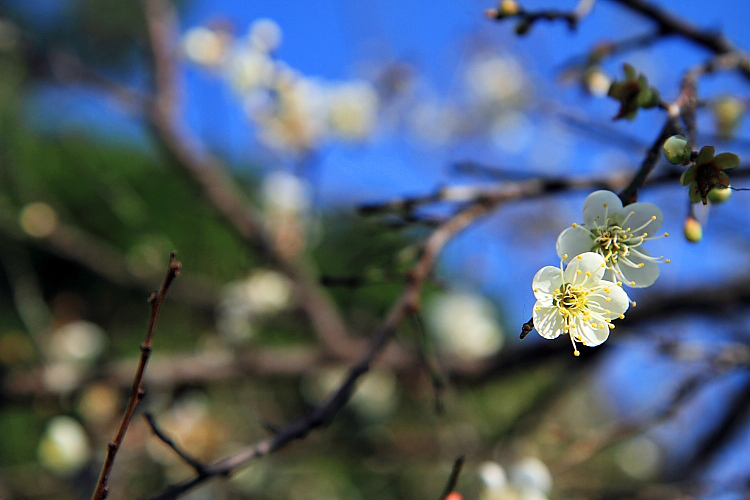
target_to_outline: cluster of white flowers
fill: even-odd
[[[273,20],[261,19],[253,23],[245,37],[235,38],[227,31],[217,28],[197,27],[188,31],[183,38],[183,49],[186,56],[195,63],[214,70],[227,79],[242,100],[248,116],[258,128],[258,136],[268,147],[294,154],[303,154],[315,149],[327,140],[362,141],[371,136],[375,128],[380,99],[373,85],[366,81],[333,82],[305,76],[276,58],[274,53],[280,44],[282,36],[280,27]]]
[[[622,319],[631,302],[623,288],[623,283],[634,288],[649,287],[659,276],[658,262],[670,262],[662,257],[653,257],[642,246],[647,240],[668,236],[667,232],[656,236],[663,220],[662,212],[656,205],[649,203],[634,203],[624,207],[616,194],[602,190],[590,194],[584,203],[583,224],[575,223],[559,235],[557,242],[557,252],[562,260],[560,267],[546,266],[535,275],[532,285],[537,302],[534,307],[533,324],[542,337],[553,339],[563,334],[569,334],[576,356],[580,354],[575,343],[592,346],[604,343],[614,325],[610,322],[617,318]]]

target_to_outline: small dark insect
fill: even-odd
[[[522,325],[522,327],[520,337],[521,340],[525,338],[533,329],[534,327],[533,318],[527,322]]]

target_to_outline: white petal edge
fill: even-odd
[[[608,303],[605,298],[595,297],[590,297],[589,300],[594,301],[600,305],[604,309],[608,309],[612,312],[606,316],[608,316],[613,318],[625,313],[631,304],[628,296],[624,289],[615,283],[606,281],[601,281],[600,284],[608,289],[609,293],[602,291],[602,295],[607,296],[611,299]]]
[[[598,283],[605,271],[605,260],[601,255],[591,252],[585,252],[574,257],[566,268],[564,274],[564,279],[566,283],[581,284]],[[592,272],[590,277],[585,274],[588,272]]]
[[[557,240],[556,247],[558,255],[566,264],[574,257],[582,253],[591,251],[594,245],[594,242],[590,232],[581,226],[569,227],[560,233]],[[564,258],[567,253],[568,258]]]
[[[610,329],[607,323],[602,324],[597,328],[593,328],[580,322],[576,327],[577,332],[584,341],[586,346],[594,347],[599,345],[608,339]]]
[[[647,260],[631,252],[628,258],[635,264],[643,263],[645,265],[640,268],[635,268],[622,264],[620,267],[624,277],[623,283],[633,288],[643,288],[651,286],[658,278],[660,274],[660,270],[659,266],[655,261]],[[638,247],[638,251],[647,255],[651,255],[641,247]]]
[[[561,335],[564,331],[565,324],[562,316],[559,312],[558,308],[554,306],[541,306],[538,301],[534,308],[533,315],[534,327],[541,336],[548,339],[554,339]]]
[[[606,225],[606,221],[607,217],[612,217],[623,208],[622,202],[616,194],[610,191],[604,190],[600,190],[592,193],[588,196],[584,203],[583,214],[584,224],[590,228]]]
[[[536,299],[542,299],[547,294],[554,293],[562,284],[562,272],[559,268],[552,266],[545,266],[537,272],[532,281],[532,286]]]

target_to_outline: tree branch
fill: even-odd
[[[153,337],[157,319],[169,288],[174,279],[180,273],[181,265],[173,252],[170,256],[170,262],[166,275],[158,292],[154,292],[149,299],[151,310],[145,341],[140,348],[141,354],[134,378],[130,396],[120,424],[112,440],[107,447],[107,454],[98,480],[91,500],[104,500],[109,494],[108,480],[117,453],[121,445],[133,415],[139,402],[145,394],[142,384],[143,378],[152,348]]]

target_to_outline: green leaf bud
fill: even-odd
[[[685,165],[690,162],[691,150],[685,137],[680,135],[673,135],[666,140],[663,145],[663,151],[666,158],[670,163],[676,165],[681,164]]]
[[[710,191],[707,196],[709,201],[714,204],[718,204],[722,203],[726,201],[731,197],[732,191],[730,187],[718,186]]]

